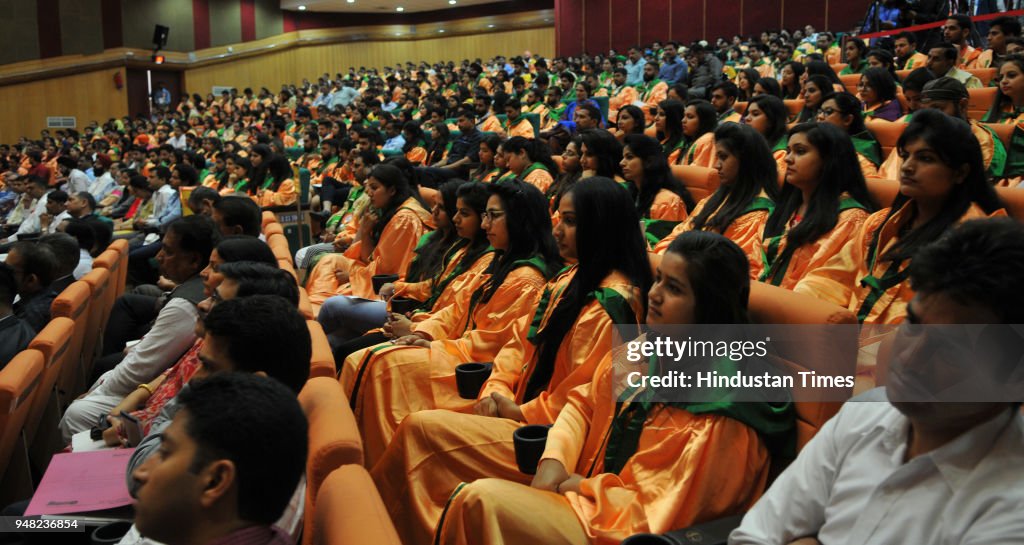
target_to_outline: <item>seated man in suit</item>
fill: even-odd
[[[730,537],[730,544],[911,543],[1019,543],[1024,533],[1024,519],[1019,515],[1024,496],[1019,477],[1024,471],[1024,419],[1021,414],[1022,339],[1005,324],[1020,324],[1024,318],[1024,296],[1013,281],[1024,274],[1024,226],[1006,218],[969,221],[918,252],[910,267],[910,282],[916,293],[893,343],[887,385],[846,404],[817,434],[746,516]],[[958,327],[954,324],[997,324]]]

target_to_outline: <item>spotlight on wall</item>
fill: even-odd
[[[304,11],[307,9],[305,5],[300,5],[296,8],[300,11]]]
[[[453,5],[455,5],[457,2],[457,0],[448,0],[448,4]]]
[[[405,8],[400,6],[396,8],[397,13],[398,12],[404,12]]]
[[[165,61],[165,55],[161,54],[156,51],[155,50],[151,57],[152,63],[159,65],[163,64]]]

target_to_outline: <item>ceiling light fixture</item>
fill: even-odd
[[[448,3],[451,5],[455,5],[457,2],[457,0],[448,0]]]
[[[355,3],[355,0],[345,0],[350,4]]]
[[[296,8],[300,11],[304,11],[307,9],[305,5],[300,5]]]
[[[494,28],[495,25],[494,24],[490,24],[486,26],[489,28]]]
[[[439,31],[439,33],[443,33],[446,31],[443,29],[439,29],[438,33]]]
[[[397,13],[398,12],[404,12],[405,7],[403,7],[400,6],[396,8]]]

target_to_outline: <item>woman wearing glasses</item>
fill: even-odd
[[[863,118],[862,103],[856,96],[849,93],[835,93],[824,97],[821,108],[818,113],[817,121],[830,123],[844,130],[850,136],[858,155],[860,167],[865,178],[878,178],[878,169],[882,163],[881,147],[871,132],[867,130]]]
[[[448,496],[461,482],[489,476],[503,476],[521,481],[530,477],[519,473],[513,456],[512,433],[522,424],[553,424],[575,387],[589,383],[612,342],[614,324],[639,324],[645,312],[646,294],[651,285],[651,270],[630,195],[608,178],[590,178],[574,185],[563,197],[559,207],[561,219],[554,232],[562,257],[572,264],[547,285],[532,314],[514,326],[510,339],[493,358],[494,368],[471,411],[422,411],[407,416],[372,473],[404,543],[429,543]]]
[[[473,402],[459,398],[454,379],[454,368],[461,363],[491,361],[511,335],[514,324],[530,316],[546,283],[563,265],[551,232],[551,223],[546,200],[536,188],[514,178],[488,186],[489,196],[481,225],[497,255],[477,283],[459,286],[455,302],[412,325],[412,333],[391,343],[353,352],[341,366],[340,380],[352,403],[361,426],[368,465],[379,457],[405,415],[416,411],[441,407],[469,411]]]

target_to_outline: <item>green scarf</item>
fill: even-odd
[[[855,135],[851,135],[851,139],[858,154],[867,158],[876,168],[882,164],[881,149],[879,144],[872,134],[868,130]]]
[[[635,454],[648,416],[656,404],[661,404],[690,412],[695,415],[708,414],[728,417],[741,422],[758,432],[765,444],[773,460],[793,458],[796,448],[796,426],[795,409],[792,402],[736,402],[734,392],[728,389],[722,389],[716,392],[715,401],[693,402],[680,401],[672,402],[657,402],[653,400],[656,392],[650,389],[640,390],[631,388],[625,391],[620,398],[629,400],[628,405],[621,401],[617,402],[617,411],[610,430],[604,461],[604,472],[619,473],[631,457]],[[741,371],[737,363],[725,358],[718,358],[706,364],[706,372],[716,372],[720,375],[733,376]],[[660,363],[655,356],[649,359],[649,369],[652,375],[656,373]]]
[[[785,233],[766,239],[768,249],[762,249],[761,255],[763,267],[763,271],[758,279],[761,282],[769,283],[776,286],[780,285],[786,274],[793,252],[786,253],[784,258],[780,259],[779,250]],[[849,209],[857,208],[866,210],[866,207],[851,197],[847,197],[840,200],[838,209],[840,213]]]

